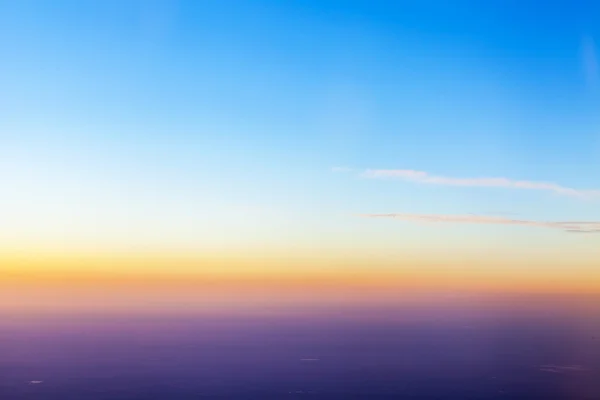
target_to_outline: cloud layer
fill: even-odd
[[[572,372],[580,372],[588,370],[580,365],[558,365],[548,364],[546,365],[541,365],[539,370],[546,372],[558,373],[560,374]]]
[[[373,218],[391,218],[406,221],[425,223],[448,223],[471,224],[511,225],[515,225],[546,228],[557,229],[572,233],[600,233],[600,221],[565,221],[553,222],[515,219],[493,216],[467,215],[446,215],[424,214],[391,213],[389,214],[363,214],[362,217]]]
[[[470,187],[485,187],[500,188],[521,189],[549,191],[556,194],[574,197],[584,199],[600,199],[600,190],[580,190],[562,186],[554,183],[517,180],[513,180],[501,177],[461,178],[440,176],[432,175],[424,171],[406,170],[382,170],[370,169],[363,172],[362,176],[366,178],[378,179],[396,179],[413,182],[438,185]]]

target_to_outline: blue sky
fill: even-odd
[[[600,188],[600,127],[595,38],[600,37],[595,16],[600,9],[589,2],[555,2],[550,4],[510,1],[332,1],[139,1],[0,1],[0,130],[0,167],[6,179],[1,215],[6,222],[0,236],[14,247],[23,243],[56,245],[75,242],[186,246],[196,249],[231,246],[296,248],[304,246],[361,247],[369,243],[387,248],[422,248],[432,241],[462,248],[500,242],[521,246],[524,239],[547,244],[583,240],[561,231],[499,225],[455,226],[441,230],[402,221],[372,221],[355,218],[355,214],[381,213],[506,215],[528,221],[600,221],[599,203],[537,190],[453,186],[360,177],[365,169],[425,171],[431,175],[458,178],[502,177],[513,180],[547,182],[582,190]],[[352,168],[347,173],[331,172],[334,167]]]

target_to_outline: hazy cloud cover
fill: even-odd
[[[352,168],[346,167],[342,167],[338,166],[336,167],[332,167],[331,170],[332,172],[336,172],[340,173],[345,172],[352,172],[353,170]]]

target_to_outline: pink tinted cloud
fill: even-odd
[[[397,179],[412,182],[428,184],[451,186],[474,187],[508,188],[513,189],[541,190],[553,192],[557,194],[585,199],[596,199],[600,198],[600,190],[580,190],[562,186],[554,183],[517,180],[513,180],[506,178],[498,177],[465,178],[449,177],[432,175],[424,171],[406,170],[382,170],[368,169],[361,175],[366,178],[381,179]]]
[[[512,225],[557,229],[571,233],[600,233],[600,221],[559,221],[555,222],[549,221],[542,221],[515,219],[493,216],[467,215],[412,214],[408,213],[391,213],[389,214],[363,214],[362,217],[373,218],[389,218],[407,221],[425,223],[447,223],[470,224]]]

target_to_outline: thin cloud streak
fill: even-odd
[[[584,72],[587,84],[591,87],[595,87],[598,82],[600,73],[600,69],[596,50],[596,46],[593,38],[587,36],[582,38],[582,65]]]
[[[514,219],[492,216],[464,215],[446,215],[424,214],[391,213],[389,214],[362,214],[361,217],[372,218],[390,218],[413,222],[428,223],[447,223],[470,224],[507,225],[514,225],[558,229],[570,233],[600,233],[600,221],[583,221],[579,222],[575,221],[560,222],[541,221]]]
[[[449,177],[432,175],[424,171],[406,170],[378,170],[370,169],[363,172],[362,176],[366,178],[377,179],[397,179],[405,181],[428,184],[451,186],[505,188],[516,189],[539,190],[554,192],[556,194],[591,200],[592,199],[600,199],[600,190],[580,190],[562,186],[554,183],[517,180],[513,180],[501,177],[463,178]]]

